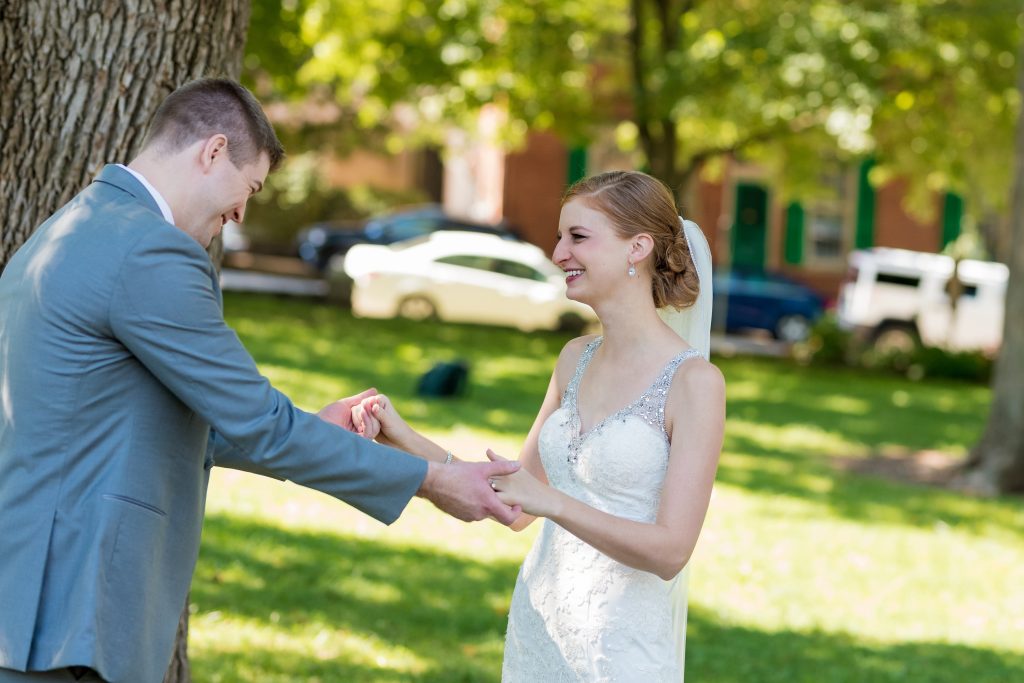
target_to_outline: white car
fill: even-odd
[[[875,248],[851,252],[849,259],[850,269],[846,280],[841,287],[837,310],[840,326],[863,333],[881,350],[910,350],[918,343],[957,350],[978,350],[993,354],[1001,344],[1008,268],[1000,263],[966,260],[960,261],[957,272],[960,285],[955,309],[951,306],[950,283],[955,261],[949,256],[896,249]]]
[[[551,262],[541,249],[531,244],[514,242],[492,235],[444,230],[425,237],[389,245],[355,245],[345,256],[343,269],[353,282],[351,300],[353,314],[358,316],[380,318],[400,316],[420,320],[436,317],[447,321],[512,326],[527,331],[538,329],[579,329],[597,318],[588,306],[565,298],[565,273]]]

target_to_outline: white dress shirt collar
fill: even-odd
[[[148,180],[142,175],[136,171],[122,164],[116,164],[121,168],[127,171],[135,177],[147,190],[151,195],[158,206],[165,220],[169,223],[174,224],[173,216],[169,205],[164,198]]]

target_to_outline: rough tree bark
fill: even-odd
[[[1024,384],[1020,381],[1024,374],[1024,307],[1024,107],[1018,117],[1015,145],[1014,178],[1011,193],[1011,241],[1008,263],[1010,273],[1006,292],[1004,326],[1001,349],[995,365],[992,386],[993,395],[987,426],[982,437],[972,450],[964,471],[957,481],[961,488],[985,495],[1024,491]],[[1024,96],[1024,42],[1018,56],[1018,91]]]
[[[138,150],[155,107],[176,87],[193,78],[210,75],[239,76],[250,12],[250,0],[0,0],[0,222],[0,270],[40,223],[87,184],[106,162],[128,162]],[[190,680],[187,652],[188,605],[182,614],[174,656],[165,683],[183,683]]]
[[[0,0],[0,217],[0,268],[43,220],[87,184],[105,163],[128,161],[140,147],[151,114],[162,99],[184,81],[204,75],[238,76],[249,19],[250,0]]]

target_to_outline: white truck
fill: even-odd
[[[1005,264],[964,259],[957,263],[950,256],[897,249],[877,248],[855,251],[850,254],[848,275],[840,288],[837,310],[840,327],[863,334],[880,351],[909,350],[918,344],[956,350],[979,350],[993,355],[998,349],[1002,335],[1008,270]],[[955,266],[957,277],[951,282]]]

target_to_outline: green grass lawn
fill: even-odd
[[[717,360],[728,381],[729,413],[725,446],[709,516],[692,564],[687,679],[692,682],[895,681],[969,683],[1024,681],[1024,514],[1018,499],[979,501],[944,491],[839,472],[832,463],[833,456],[864,456],[876,451],[936,449],[961,456],[981,432],[989,394],[985,387],[954,383],[918,383],[763,360]],[[191,653],[196,681],[459,681],[498,681],[506,613],[516,573],[537,529],[515,534],[494,523],[461,524],[415,499],[401,520],[388,528],[319,493],[237,472],[215,470],[203,543],[192,594]],[[391,394],[410,421],[465,457],[482,459],[485,446],[513,457],[533,418],[565,336],[466,326],[352,319],[348,312],[309,302],[230,294],[226,299],[227,317],[273,383],[309,410],[372,385]],[[471,363],[471,395],[453,400],[417,400],[414,380],[434,362],[462,357]]]

